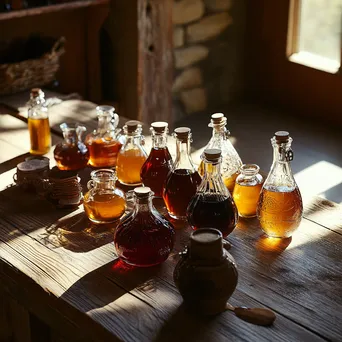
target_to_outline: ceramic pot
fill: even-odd
[[[185,305],[199,313],[207,315],[213,315],[225,311],[227,301],[233,293],[236,287],[238,279],[238,274],[235,262],[232,256],[223,247],[223,241],[221,231],[211,228],[203,228],[192,233],[190,237],[190,242],[186,251],[181,254],[181,258],[175,268],[174,273],[174,281],[183,298]]]

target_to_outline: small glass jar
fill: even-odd
[[[262,188],[263,181],[263,177],[259,173],[260,169],[258,165],[254,164],[245,164],[240,167],[240,174],[237,178],[233,193],[233,198],[238,210],[239,216],[247,218],[256,216],[256,212],[260,193]]]
[[[117,178],[114,170],[108,169],[99,169],[91,172],[91,179],[88,183],[88,187],[89,191],[84,195],[84,199],[83,201],[85,213],[92,222],[100,224],[113,222],[120,218],[124,214],[126,207],[126,201],[124,192],[115,186]]]

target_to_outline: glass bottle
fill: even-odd
[[[77,124],[71,124],[64,123],[60,125],[65,140],[56,145],[54,152],[54,156],[57,166],[61,170],[78,170],[86,167],[89,159],[89,154],[88,150],[86,146],[82,141],[82,134],[87,130],[84,126]]]
[[[189,223],[195,230],[203,228],[215,228],[221,231],[223,237],[228,236],[234,229],[238,221],[238,215],[236,206],[233,199],[223,181],[221,174],[221,150],[217,149],[205,149],[202,155],[202,159],[204,163],[204,175],[201,183],[198,187],[196,194],[192,197],[187,210],[187,218]]]
[[[115,171],[110,169],[100,169],[91,172],[91,179],[87,184],[89,191],[84,196],[83,205],[84,203],[84,209],[87,216],[91,221],[100,224],[113,222],[118,219],[124,214],[126,207],[126,201],[124,192],[115,186],[117,179]]]
[[[260,169],[258,165],[254,164],[243,164],[240,169],[240,173],[236,180],[236,182],[233,193],[233,198],[238,210],[239,216],[247,218],[256,216],[257,206],[261,189],[262,188],[263,178],[259,173]]]
[[[123,220],[116,229],[114,236],[114,244],[119,258],[129,264],[141,267],[146,267],[159,264],[166,260],[173,249],[175,232],[172,224],[159,214],[152,204],[153,193],[149,187],[139,187],[134,189],[133,194],[135,205],[132,213]]]
[[[31,90],[30,99],[28,103],[28,126],[31,146],[30,153],[36,155],[41,155],[45,154],[50,150],[51,146],[51,137],[47,106],[45,104],[45,100],[44,93],[40,88],[35,88]]]
[[[89,164],[94,167],[112,167],[116,166],[117,156],[122,146],[119,136],[121,129],[117,128],[119,121],[119,116],[114,111],[116,110],[111,106],[98,106],[96,109],[98,120],[98,128],[91,133],[87,135],[85,142],[89,151]]]
[[[175,128],[174,135],[176,139],[176,159],[172,166],[171,171],[168,175],[165,183],[165,187],[163,193],[163,198],[170,216],[175,219],[179,219],[183,220],[186,219],[187,208],[190,201],[194,194],[196,193],[197,187],[201,182],[201,177],[194,166],[190,154],[191,130],[187,127]]]
[[[211,116],[211,121],[208,126],[213,128],[213,132],[212,137],[205,148],[210,149],[214,148],[222,150],[222,161],[221,172],[224,182],[231,194],[233,193],[234,188],[236,179],[238,175],[239,169],[242,164],[241,159],[229,139],[230,131],[226,128],[227,118],[221,113],[216,113]],[[202,161],[199,167],[199,172],[203,177],[204,171],[204,165]]]
[[[290,163],[293,159],[293,152],[291,148],[292,139],[287,131],[277,131],[271,141],[274,152],[273,161],[270,172],[262,188],[258,204],[257,213],[262,230],[270,237],[285,238],[290,237],[298,227],[301,221],[303,210],[302,200],[301,195],[292,173]]]
[[[172,163],[172,158],[170,154],[167,146],[167,142],[168,124],[165,122],[152,122],[150,130],[152,134],[152,148],[150,153],[147,159],[143,165],[141,169],[141,179],[144,185],[150,187],[151,189],[157,197],[162,197],[163,189],[166,178],[171,169]]]
[[[122,184],[131,186],[140,185],[141,183],[141,179],[140,175],[141,169],[147,158],[147,155],[143,147],[144,142],[144,138],[142,134],[142,126],[140,122],[135,120],[129,120],[123,128],[125,135],[125,142],[123,146],[118,154],[117,163],[117,167],[116,167],[118,179]]]

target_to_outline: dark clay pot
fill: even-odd
[[[238,275],[236,265],[233,258],[223,247],[222,233],[219,230],[210,228],[203,228],[192,233],[190,237],[190,241],[187,252],[183,252],[180,260],[176,266],[174,272],[174,281],[183,298],[185,304],[192,309],[199,313],[207,315],[213,315],[221,312],[225,310],[227,301],[233,293],[236,287],[238,279]]]

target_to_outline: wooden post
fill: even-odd
[[[158,120],[168,121],[172,125],[172,102],[171,93],[173,72],[172,43],[172,0],[113,0],[110,18],[107,23],[107,30],[112,38],[115,54],[115,63],[114,67],[116,75],[115,82],[121,114],[127,117],[137,119],[147,123]]]

